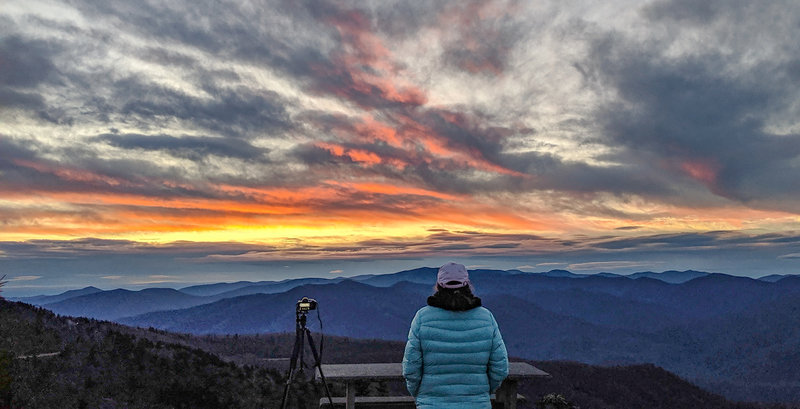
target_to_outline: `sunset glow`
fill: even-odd
[[[255,8],[235,1],[222,7],[186,2],[132,5],[122,1],[53,3],[42,0],[12,1],[0,11],[0,263],[11,275],[53,278],[55,273],[36,271],[25,262],[69,254],[88,261],[87,243],[116,243],[92,248],[94,258],[146,251],[224,265],[305,260],[394,260],[403,267],[450,258],[503,261],[505,267],[607,262],[652,269],[689,267],[690,260],[702,259],[708,268],[755,276],[750,266],[761,265],[768,271],[798,272],[791,255],[800,252],[800,111],[795,56],[799,51],[791,19],[774,19],[778,15],[800,15],[794,2],[772,2],[756,11],[734,3],[694,11],[677,1],[546,2],[480,1],[423,3],[273,2]],[[126,278],[130,276],[96,267],[97,276]],[[735,263],[729,251],[748,261]],[[764,31],[750,36],[751,26]]]

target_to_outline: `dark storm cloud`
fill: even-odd
[[[764,7],[764,5],[741,0],[710,0],[701,2],[697,2],[689,0],[661,0],[652,3],[643,9],[643,14],[653,20],[672,20],[678,22],[696,25],[713,23],[716,18],[723,14],[734,14],[740,17],[750,14],[747,9],[749,7],[756,9]]]
[[[399,87],[384,73],[377,73],[370,65],[380,58],[381,48],[373,49],[374,41],[364,40],[375,30],[366,14],[360,10],[321,2],[307,3],[277,2],[247,13],[236,7],[222,7],[215,3],[205,3],[130,6],[127,2],[80,2],[75,5],[88,15],[114,19],[124,16],[119,22],[121,28],[146,38],[175,42],[211,53],[218,58],[261,65],[278,71],[312,93],[329,95],[346,100],[368,109],[420,105],[423,95],[411,86]],[[142,96],[139,100],[127,101],[121,108],[121,113],[148,117],[163,115],[196,121],[213,130],[235,132],[237,126],[244,126],[251,122],[256,126],[268,126],[277,130],[285,127],[287,120],[275,95],[242,95],[245,90],[208,89],[207,84],[200,85],[217,100],[209,105],[169,89],[160,89],[141,78],[129,78],[113,84],[116,93],[115,100],[122,101],[131,96]],[[150,48],[136,52],[147,60],[190,68],[192,58],[184,54]],[[239,75],[230,71],[191,69],[199,71],[200,82],[235,80]],[[213,13],[215,18],[200,21],[199,17]]]
[[[329,150],[317,146],[313,144],[303,144],[293,148],[290,153],[293,157],[302,161],[303,163],[314,166],[315,165],[336,164],[340,162],[339,157],[335,155]]]
[[[221,198],[226,196],[210,187],[207,181],[197,181],[190,177],[185,170],[174,167],[157,166],[147,159],[136,159],[134,154],[131,158],[99,158],[93,147],[85,146],[77,146],[70,148],[53,148],[0,137],[0,168],[3,172],[3,176],[0,180],[0,190],[11,193],[32,192],[46,193],[51,192],[67,193],[126,194],[141,195],[155,198],[176,197]],[[70,158],[70,163],[66,164],[44,157],[53,155]]]
[[[189,136],[185,135],[178,137],[166,135],[116,134],[106,134],[97,136],[97,140],[119,148],[130,149],[139,149],[147,151],[164,151],[176,157],[184,158],[199,162],[210,156],[215,156],[235,158],[246,160],[266,160],[265,156],[269,151],[265,149],[256,147],[245,141],[233,138],[198,136]]]
[[[37,112],[40,117],[46,117],[44,99],[36,89],[40,84],[58,80],[58,73],[52,61],[53,55],[57,52],[47,42],[23,38],[17,35],[10,35],[0,38],[0,110],[10,107]],[[4,18],[0,18],[0,26],[13,27],[13,22]],[[0,29],[0,34],[5,30]]]
[[[138,52],[137,54],[142,60],[156,63],[160,65],[184,67],[190,67],[198,65],[200,63],[197,59],[182,53],[167,49],[154,47],[146,47]]]
[[[668,40],[637,40],[620,33],[610,33],[595,40],[587,63],[603,85],[612,87],[620,97],[618,101],[599,108],[596,117],[609,141],[624,150],[616,159],[621,162],[646,163],[674,175],[673,184],[677,186],[693,180],[704,185],[714,194],[755,206],[798,211],[800,180],[795,176],[800,170],[800,135],[771,133],[770,123],[793,113],[790,102],[800,97],[800,84],[792,79],[795,61],[780,55],[770,58],[765,56],[754,61],[746,61],[743,53],[725,53],[715,48],[698,53],[668,54],[670,47],[682,47]],[[711,28],[707,40],[725,42],[725,37],[751,36],[748,32],[761,18],[759,30],[768,30],[767,38],[775,37],[785,55],[798,55],[800,44],[788,38],[781,39],[781,30],[793,23],[775,24],[768,18],[786,11],[777,3],[758,5],[760,11],[747,19],[748,24],[738,24],[731,20],[756,5],[745,2],[714,2],[693,6],[684,1],[661,1],[645,12],[658,25],[666,19],[690,24],[728,27],[732,32],[715,33]],[[800,7],[793,3],[783,5],[792,10],[789,15],[800,15]]]
[[[512,52],[526,34],[525,24],[529,21],[517,20],[514,11],[521,3],[514,1],[509,2],[495,1],[460,1],[458,2],[401,2],[377,8],[373,11],[375,20],[382,33],[393,38],[402,39],[412,38],[422,30],[432,30],[440,33],[443,49],[441,57],[443,69],[452,69],[473,74],[492,76],[501,75],[508,67],[508,61]]]
[[[159,120],[170,117],[191,122],[211,130],[220,132],[228,136],[247,135],[255,131],[270,133],[288,130],[292,126],[282,98],[277,93],[269,91],[256,92],[242,87],[235,89],[209,89],[212,98],[200,98],[172,89],[146,82],[142,79],[131,78],[116,83],[114,88],[117,101],[125,101],[118,112],[123,115],[133,115],[146,122],[154,119]]]
[[[276,133],[285,131],[291,127],[290,120],[285,108],[287,102],[271,91],[224,87],[220,83],[240,80],[234,71],[205,68],[194,59],[175,52],[154,48],[130,50],[156,63],[184,66],[185,75],[190,76],[211,98],[200,98],[156,83],[141,75],[122,76],[118,73],[109,71],[99,76],[96,67],[90,70],[79,60],[63,49],[69,47],[79,54],[81,49],[87,53],[104,49],[101,42],[94,44],[88,43],[88,38],[96,39],[95,33],[69,26],[69,31],[73,38],[34,40],[14,35],[0,39],[0,101],[4,105],[28,110],[36,117],[58,124],[75,124],[75,112],[69,112],[67,107],[47,106],[37,87],[45,83],[54,91],[60,88],[71,95],[81,107],[81,115],[109,122],[120,120],[137,120],[145,128],[168,122],[173,118],[187,121],[227,135],[245,135],[254,132]],[[41,19],[34,19],[40,24],[60,25]],[[13,27],[15,23],[7,21]]]
[[[220,8],[212,3],[131,6],[125,2],[75,2],[87,16],[113,19],[120,29],[162,42],[171,41],[242,61],[260,62],[287,74],[310,92],[329,95],[349,101],[363,108],[398,114],[405,124],[389,123],[398,127],[427,127],[451,149],[478,157],[498,166],[523,167],[534,162],[501,155],[505,136],[514,130],[482,126],[483,118],[476,116],[467,120],[461,113],[435,109],[417,110],[425,95],[411,85],[396,85],[389,72],[375,72],[373,65],[393,66],[395,62],[385,56],[375,34],[380,30],[367,11],[332,3],[277,3],[269,12],[255,11],[256,19],[237,8]],[[68,73],[72,82],[85,84],[83,112],[111,124],[120,120],[136,124],[143,130],[157,128],[178,119],[223,136],[248,136],[268,134],[277,138],[298,126],[287,114],[287,102],[274,93],[220,86],[220,81],[236,82],[240,77],[233,71],[205,69],[197,58],[182,52],[149,46],[129,50],[142,59],[166,66],[178,67],[212,98],[201,98],[155,83],[143,75],[131,75],[112,81],[104,79],[119,77],[110,73],[96,83],[78,66]],[[388,160],[397,159],[409,165],[402,169],[383,166],[372,169],[375,173],[408,181],[423,181],[432,188],[463,192],[486,189],[501,190],[524,188],[514,177],[495,175],[491,181],[462,177],[466,164],[450,160],[440,160],[424,152],[392,148],[382,144],[366,145],[362,143],[350,147],[374,153]],[[306,162],[355,164],[346,157],[335,157],[313,146],[299,146],[296,156]],[[276,9],[289,16],[300,39],[295,39],[270,24],[256,24],[256,21],[275,22]],[[469,11],[454,7],[450,10],[467,14],[453,18],[473,20]],[[200,24],[196,16],[213,13],[216,17]],[[200,158],[202,152],[190,157],[173,149],[171,153],[188,158]],[[75,120],[51,114],[52,121]],[[481,30],[482,22],[474,21],[470,29]],[[327,128],[323,122],[311,123],[324,132]],[[316,42],[302,41],[309,38],[323,39]],[[448,123],[444,116],[457,118]],[[502,28],[502,24],[484,23]]]
[[[516,258],[538,255],[587,258],[603,258],[616,256],[632,256],[684,254],[706,254],[710,256],[732,252],[748,252],[755,259],[774,260],[796,258],[800,247],[800,235],[749,235],[736,232],[720,231],[703,233],[645,235],[631,238],[609,238],[599,241],[594,238],[585,238],[568,243],[562,239],[509,234],[486,233],[468,234],[448,231],[446,236],[433,234],[421,239],[388,238],[362,241],[351,245],[314,245],[296,239],[291,246],[278,247],[258,244],[226,243],[177,242],[154,245],[135,241],[88,238],[73,240],[40,240],[0,242],[0,252],[7,257],[30,260],[56,258],[101,257],[120,254],[167,255],[188,261],[245,262],[279,260],[288,256],[306,255],[321,259],[363,259],[407,257],[492,256],[501,255]]]
[[[438,30],[442,71],[457,69],[482,75],[509,75],[511,53],[529,46],[529,24],[514,13],[523,3],[484,2],[372,4],[274,1],[253,8],[209,1],[136,4],[120,1],[70,1],[86,19],[101,22],[89,30],[32,17],[25,20],[60,32],[46,42],[13,34],[0,44],[3,54],[14,55],[15,73],[0,72],[0,97],[53,123],[78,124],[94,118],[112,128],[127,124],[126,135],[103,135],[99,140],[125,151],[126,158],[98,158],[97,149],[86,147],[49,153],[49,158],[62,157],[76,170],[86,170],[99,177],[89,180],[68,180],[54,173],[14,164],[20,180],[30,176],[31,185],[75,185],[75,191],[141,192],[161,197],[174,194],[205,197],[218,195],[180,169],[154,166],[140,151],[159,151],[195,162],[219,156],[273,167],[263,170],[263,184],[309,184],[327,178],[379,177],[442,192],[486,194],[555,191],[571,197],[563,208],[632,219],[636,217],[608,208],[591,208],[592,194],[605,191],[617,195],[635,194],[691,205],[703,189],[753,206],[797,210],[799,140],[796,134],[778,135],[768,127],[778,114],[789,118],[789,107],[798,95],[799,47],[789,40],[779,43],[787,58],[754,57],[754,66],[743,64],[738,51],[727,53],[693,43],[687,52],[667,53],[682,46],[650,34],[634,38],[620,31],[591,38],[589,56],[575,64],[593,87],[620,98],[593,110],[601,137],[577,136],[613,149],[600,159],[616,165],[599,166],[540,151],[520,151],[514,141],[536,142],[540,132],[515,123],[526,119],[492,116],[490,107],[429,105],[425,88],[398,80],[405,67],[394,57],[391,40],[412,39],[425,30]],[[649,24],[673,30],[711,26],[723,21],[736,37],[770,13],[745,18],[754,6],[717,0],[699,4],[683,1],[660,1],[642,10]],[[303,112],[297,101],[251,86],[248,69],[263,69],[309,95],[338,98],[397,132],[401,143],[392,145],[360,129],[362,118],[317,111]],[[168,71],[194,88],[186,91],[140,71],[123,72],[112,64],[98,67],[78,58],[83,52],[103,60],[110,51],[121,52]],[[270,162],[254,138],[287,141],[286,165],[298,164],[291,173]],[[75,107],[45,106],[45,99],[31,89],[44,83],[58,87],[58,94],[75,95]],[[337,155],[317,142],[330,142],[348,151],[377,155],[378,163],[367,163],[349,155]],[[208,170],[207,181],[258,185],[253,176],[218,176]],[[200,137],[164,130],[176,123],[199,128]],[[425,136],[456,155],[437,155],[420,140]],[[699,37],[714,45],[726,34],[712,31]],[[764,25],[765,30],[781,30],[786,24]],[[375,197],[358,196],[357,200],[373,204]],[[387,208],[403,208],[394,199],[386,203]],[[72,51],[68,59],[61,54],[67,43]],[[798,8],[787,1],[788,16]],[[770,4],[760,8],[774,11],[780,7]],[[117,184],[103,182],[105,176]]]
[[[7,87],[0,87],[0,107],[13,107],[36,112],[42,112],[45,107],[44,99],[38,93],[26,92],[19,92],[12,90]]]
[[[490,76],[497,76],[502,74],[506,71],[509,58],[514,48],[521,40],[526,32],[525,22],[516,20],[512,10],[519,4],[503,4],[504,10],[493,13],[486,13],[488,8],[491,12],[494,2],[474,1],[458,8],[458,13],[453,19],[455,24],[450,28],[459,34],[444,46],[443,59],[446,65],[474,74],[482,74]],[[488,17],[482,14],[495,14]]]
[[[477,164],[468,164],[459,159],[442,158],[423,150],[398,149],[364,135],[358,135],[366,142],[358,143],[340,143],[342,147],[370,152],[387,161],[396,160],[407,165],[401,169],[385,166],[370,168],[376,173],[393,178],[421,183],[430,188],[441,191],[463,193],[509,191],[513,192],[549,189],[578,193],[594,192],[635,193],[654,195],[675,194],[667,179],[635,162],[612,167],[601,167],[575,161],[569,162],[550,154],[537,152],[506,153],[513,137],[537,138],[532,129],[486,125],[495,121],[488,113],[450,110],[439,108],[418,108],[389,111],[385,121],[405,140],[414,141],[417,131],[441,143],[453,152],[462,152],[468,157],[499,169],[476,178],[469,174]],[[359,121],[340,117],[306,116],[305,120],[318,125],[328,133],[351,135],[359,134],[354,125]],[[354,163],[347,158],[336,157],[324,149],[316,147],[298,147],[299,158],[310,164]]]
[[[800,236],[789,234],[779,234],[749,235],[737,232],[727,231],[713,231],[702,233],[663,234],[628,238],[613,238],[590,243],[590,247],[598,249],[621,250],[645,250],[649,251],[668,250],[706,249],[753,249],[766,246],[772,248],[787,246],[800,246]]]
[[[320,64],[330,64],[327,57],[330,46],[328,39],[333,28],[317,23],[311,12],[325,6],[325,2],[303,2],[271,1],[248,10],[244,8],[211,1],[181,2],[150,4],[133,4],[123,1],[84,1],[78,0],[71,3],[88,16],[116,21],[121,29],[158,42],[172,42],[201,50],[224,60],[260,63],[291,75],[308,76]],[[184,65],[190,57],[170,52],[162,52],[151,49],[147,59],[156,59],[172,64]]]
[[[499,241],[499,240],[520,242],[527,241],[546,241],[550,239],[537,235],[527,234],[511,234],[476,232],[458,231],[454,232],[446,231],[441,232],[436,232],[428,236],[428,240],[444,242],[463,241],[478,239],[482,240]]]
[[[88,237],[74,240],[52,240],[6,241],[0,242],[0,250],[7,258],[24,259],[32,259],[95,257],[101,257],[105,255],[170,255],[176,257],[183,257],[204,256],[210,253],[221,254],[237,254],[250,251],[270,251],[272,246],[227,242],[206,243],[200,242],[177,242],[161,244],[152,244],[127,240],[113,240]]]
[[[51,58],[54,51],[49,44],[43,41],[23,38],[16,35],[12,35],[0,39],[0,86],[22,89],[33,88],[50,78],[57,73]],[[4,24],[14,24],[5,19],[0,19]]]
[[[531,129],[494,126],[486,126],[492,119],[486,114],[454,111],[437,108],[417,108],[385,111],[384,124],[395,131],[400,139],[412,143],[422,143],[415,149],[395,147],[380,139],[376,140],[368,131],[359,130],[357,125],[364,125],[357,119],[312,112],[303,113],[297,119],[320,129],[323,135],[332,135],[331,140],[345,150],[356,150],[373,153],[382,160],[382,165],[366,168],[346,155],[334,155],[330,150],[313,144],[299,145],[291,153],[304,163],[313,166],[357,166],[364,172],[420,184],[439,191],[466,193],[482,191],[526,191],[534,189],[556,189],[583,192],[610,191],[615,192],[642,191],[657,192],[665,190],[663,183],[645,173],[632,171],[627,167],[602,168],[576,162],[568,163],[550,154],[533,152],[508,154],[504,152],[508,146],[510,137],[528,136],[536,137]],[[439,157],[424,148],[425,140],[419,140],[420,134],[446,147],[449,151],[462,153],[471,160],[485,163],[468,163],[461,159]],[[480,177],[474,177],[473,171],[475,166],[496,167]],[[387,163],[400,163],[404,166],[388,166]],[[525,175],[535,175],[535,180],[526,179]]]
[[[434,26],[438,17],[448,5],[447,2],[399,2],[386,7],[380,7],[375,10],[376,25],[381,28],[382,32],[394,37],[403,38],[414,35],[422,28]]]

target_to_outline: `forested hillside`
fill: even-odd
[[[63,319],[45,310],[0,300],[0,348],[12,358],[6,362],[11,381],[0,396],[0,403],[15,408],[259,408],[278,406],[283,375],[275,370],[225,362],[215,355],[190,346],[151,340],[144,334],[135,334],[108,323],[84,319]],[[309,396],[308,383],[299,385],[303,391],[295,396]],[[56,352],[54,356],[40,355]]]

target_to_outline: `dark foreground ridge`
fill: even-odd
[[[292,334],[263,335],[194,336],[149,329],[140,329],[92,319],[62,317],[46,310],[21,303],[0,300],[0,407],[25,408],[273,408],[278,406],[284,382],[285,361],[278,359],[290,355]],[[523,383],[520,391],[530,399],[522,408],[532,408],[535,400],[548,393],[560,393],[582,408],[635,408],[786,409],[798,406],[733,403],[699,388],[662,369],[649,365],[603,367],[563,362],[533,362],[554,376],[548,380]],[[403,342],[357,340],[341,337],[326,337],[324,363],[399,362],[402,356]],[[317,408],[320,395],[315,384],[299,379],[293,386],[291,408]],[[403,386],[374,383],[361,385],[359,395],[382,394]],[[342,386],[334,385],[335,394],[342,395]]]

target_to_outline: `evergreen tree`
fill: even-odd
[[[6,351],[0,350],[0,404],[4,405],[8,405],[11,399],[10,395],[12,378],[9,373],[9,368],[11,364],[11,355]]]
[[[565,399],[562,395],[558,394],[551,394],[546,395],[536,402],[536,408],[539,409],[578,409],[578,408]]]

